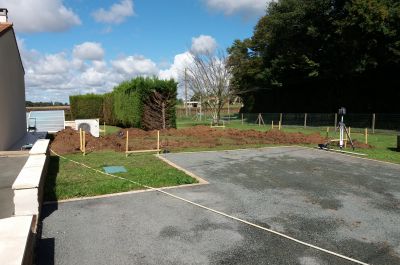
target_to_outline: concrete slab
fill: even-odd
[[[17,217],[13,217],[2,219],[0,219],[0,264],[15,265],[32,264],[32,243],[33,245],[32,237],[31,228],[33,220],[33,216],[19,216]]]
[[[39,139],[45,139],[47,136],[47,132],[27,132],[24,136],[23,138],[22,138],[10,148],[10,150],[17,151],[21,150],[22,146],[31,144],[35,144]]]
[[[293,147],[282,148],[218,152],[174,154],[164,155],[173,162],[207,180],[211,184],[179,189],[171,189],[169,192],[203,205],[281,232],[312,244],[373,264],[400,264],[400,232],[398,228],[400,221],[400,166],[379,163],[322,151]],[[39,243],[38,264],[245,264],[354,264],[320,252],[205,210],[156,192],[148,192],[94,200],[48,205],[44,208],[42,237]]]
[[[48,152],[49,145],[50,141],[49,139],[40,139],[36,141],[32,148],[29,152],[30,155],[40,155],[47,154]]]
[[[14,211],[14,207],[13,198],[14,194],[12,189],[12,185],[28,158],[28,156],[20,156],[16,157],[0,157],[0,219],[12,216]]]

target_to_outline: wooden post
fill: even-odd
[[[242,120],[241,118],[242,126],[244,124],[244,120],[243,113],[241,115]]]
[[[307,113],[305,113],[304,120],[304,130],[307,126]]]
[[[365,144],[368,144],[368,128],[365,128]]]
[[[258,121],[259,121],[258,125],[261,126],[261,120],[260,116],[261,118],[261,113],[259,113],[259,117]]]
[[[329,127],[327,127],[326,133],[326,137],[328,140],[329,136]]]
[[[282,115],[283,117],[282,113],[280,113],[280,117],[279,122],[282,123]]]
[[[129,132],[127,129],[126,134],[126,157],[128,157],[128,153],[129,149],[128,151],[129,136]]]
[[[106,136],[106,124],[104,121],[103,128],[104,132],[104,136]]]
[[[83,130],[82,134],[83,132],[83,154],[85,157],[86,153],[86,138],[85,140],[86,136],[85,138],[86,132]]]
[[[375,127],[376,117],[375,112],[372,117],[372,131],[373,135],[375,132]]]
[[[273,131],[274,127],[274,123],[272,119],[272,123],[271,128]]]
[[[279,121],[278,128],[279,132],[281,129],[281,121]]]
[[[335,131],[336,133],[337,129],[337,120],[338,116],[337,118],[337,113],[335,113],[334,125]]]
[[[160,132],[161,131],[157,130],[157,149],[158,151],[156,152],[160,153],[160,150],[159,152],[160,148]]]
[[[82,152],[83,151],[82,142],[82,130],[83,129],[79,128],[80,143],[80,151]]]

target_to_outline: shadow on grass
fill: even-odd
[[[391,151],[398,152],[400,152],[400,149],[398,148],[390,147],[386,148]]]

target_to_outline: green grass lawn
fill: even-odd
[[[116,126],[106,125],[105,127],[106,135],[114,134],[114,133],[118,132],[121,128]],[[100,135],[104,136],[104,125],[100,125]]]
[[[52,201],[78,197],[83,197],[114,193],[142,189],[143,187],[124,180],[116,179],[106,175],[93,171],[69,161],[55,156],[51,156],[45,187],[45,201]],[[154,187],[161,187],[197,183],[197,180],[170,166],[165,163],[152,154],[144,154],[132,155],[126,158],[124,153],[111,152],[94,152],[84,156],[78,154],[64,155],[68,158],[85,164],[92,167],[103,171],[103,166],[124,166],[129,172],[114,174],[140,183]]]

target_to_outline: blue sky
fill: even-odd
[[[38,101],[68,101],[69,94],[86,93],[102,93],[112,90],[113,86],[124,80],[141,75],[148,76],[157,75],[163,78],[174,78],[179,80],[180,71],[188,61],[186,57],[189,51],[195,52],[223,50],[230,46],[235,39],[242,39],[250,36],[257,21],[265,12],[267,0],[105,0],[101,1],[85,0],[16,0],[12,2],[5,0],[0,0],[0,6],[9,8],[9,21],[13,22],[26,73],[26,92],[27,100]]]

